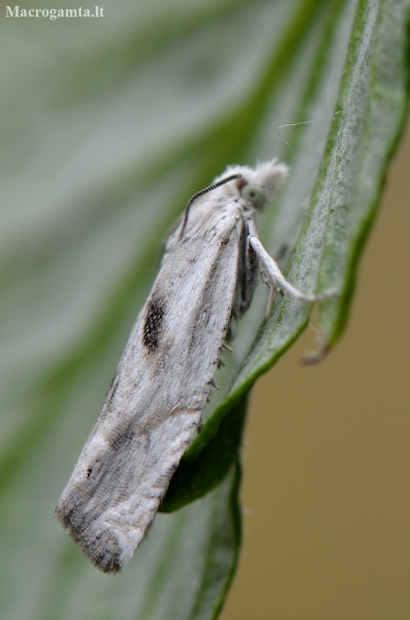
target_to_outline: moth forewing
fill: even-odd
[[[274,160],[254,168],[238,167],[227,168],[228,183],[221,176],[192,203],[188,203],[181,225],[169,238],[160,270],[148,299],[137,319],[100,415],[86,443],[55,511],[58,519],[80,545],[90,560],[104,572],[114,572],[126,565],[153,520],[171,477],[184,452],[195,436],[215,373],[232,317],[237,318],[248,308],[252,298],[257,262],[262,260],[264,273],[273,272],[258,244],[253,216],[255,208],[263,208],[271,199],[274,190],[287,173],[287,168]],[[271,288],[278,283],[273,279]]]
[[[236,287],[239,256],[239,238],[242,234],[243,222],[236,205],[229,203],[221,211],[205,209],[203,213],[193,213],[183,240],[170,239],[161,269],[149,297],[136,322],[100,416],[82,452],[69,482],[56,508],[57,517],[82,547],[87,556],[103,571],[115,571],[126,564],[153,519],[173,473],[184,451],[195,436],[216,369],[230,318]]]

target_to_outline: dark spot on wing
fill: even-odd
[[[166,307],[165,301],[159,297],[150,301],[147,308],[143,329],[143,343],[149,352],[154,352],[159,347],[161,334],[163,326],[163,320],[165,315]]]
[[[135,437],[135,433],[134,426],[132,421],[126,421],[123,423],[118,423],[107,435],[107,439],[112,449],[116,451],[123,448],[127,445],[131,444]]]
[[[119,384],[119,382],[117,374],[116,373],[113,378],[109,389],[107,395],[106,399],[107,405],[111,402],[114,396],[116,391]]]

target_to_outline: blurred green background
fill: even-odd
[[[6,620],[119,620],[208,619],[219,609],[235,563],[237,543],[234,470],[213,493],[170,516],[159,515],[149,536],[123,574],[113,580],[97,572],[50,516],[98,412],[138,309],[142,305],[158,267],[161,240],[191,194],[222,172],[228,163],[252,163],[277,156],[292,166],[292,175],[261,223],[261,237],[273,255],[290,255],[310,204],[325,206],[318,219],[340,215],[336,247],[322,229],[319,239],[339,272],[323,269],[318,282],[348,289],[354,259],[376,203],[385,164],[401,125],[406,107],[404,53],[407,0],[195,0],[120,0],[104,5],[105,18],[9,18],[1,6],[0,84],[0,411],[0,615]],[[314,328],[308,331],[254,390],[243,448],[244,545],[237,575],[222,618],[401,619],[409,614],[408,577],[408,339],[404,321],[408,316],[408,140],[389,173],[384,205],[363,260],[348,330],[334,351],[317,367],[301,368],[299,358],[318,346]],[[231,367],[222,378],[224,397],[230,379],[248,351],[264,317],[267,293],[260,286],[251,309],[241,323]],[[318,264],[304,264],[299,244],[293,254],[291,276],[315,287]],[[307,309],[296,304],[291,331],[272,352],[267,329],[263,363],[291,340],[303,324]],[[40,8],[79,8],[72,0],[60,4],[45,0]],[[278,125],[308,122],[297,126],[277,130]],[[345,165],[339,186],[337,163]],[[279,311],[271,319],[273,337]],[[19,7],[36,8],[31,0]]]

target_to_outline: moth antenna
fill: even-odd
[[[233,180],[242,178],[241,174],[235,174],[227,177],[217,182],[212,184],[205,188],[197,192],[191,197],[186,206],[184,210],[183,221],[180,236],[181,239],[182,237],[188,221],[189,212],[190,208],[194,201],[203,195],[229,182]]]

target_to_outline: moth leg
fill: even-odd
[[[252,221],[248,222],[246,231],[247,235],[245,247],[244,268],[242,277],[241,300],[241,305],[240,309],[241,315],[245,313],[250,306],[253,296],[255,287],[257,270],[258,270],[258,257],[252,246],[249,242],[249,235],[251,235],[255,227],[252,228]]]
[[[270,294],[267,312],[267,317],[272,309],[273,301],[275,292],[280,291],[287,292],[297,299],[302,301],[313,302],[319,301],[335,296],[330,294],[318,295],[304,293],[292,285],[285,277],[280,270],[277,264],[273,259],[266,251],[259,240],[255,235],[251,234],[248,238],[248,242],[252,247],[258,256],[261,270],[262,281],[269,286]]]

